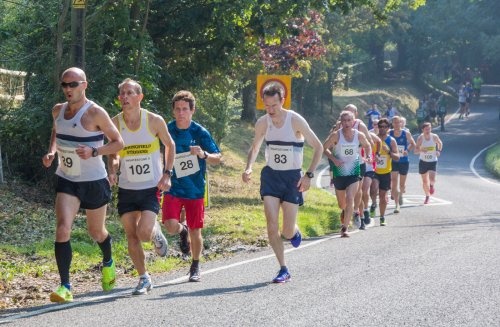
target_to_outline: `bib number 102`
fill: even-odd
[[[130,170],[132,175],[138,175],[149,174],[150,172],[150,168],[149,164],[145,164],[143,165],[137,164],[139,165],[132,165],[128,167]]]

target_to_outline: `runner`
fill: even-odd
[[[277,276],[273,279],[273,283],[283,283],[292,279],[286,264],[282,236],[291,242],[292,246],[298,247],[303,239],[297,224],[298,207],[304,203],[302,193],[308,190],[317,165],[320,161],[323,148],[319,140],[303,117],[296,113],[282,108],[285,100],[284,90],[278,83],[272,83],[264,88],[262,95],[266,111],[266,114],[258,119],[255,125],[255,136],[248,154],[246,167],[241,179],[246,183],[250,181],[252,170],[252,165],[256,159],[263,141],[266,141],[265,155],[266,159],[266,166],[262,169],[260,193],[264,203],[264,210],[267,222],[268,239],[280,266]],[[304,140],[314,148],[312,160],[306,173],[302,176],[303,152]],[[279,229],[279,214],[280,208],[283,216],[282,233]]]
[[[424,205],[429,203],[430,196],[434,194],[437,170],[437,162],[443,148],[443,144],[438,135],[431,132],[432,128],[430,123],[424,123],[422,126],[422,132],[417,139],[415,150],[415,154],[420,154],[419,169],[419,173],[422,179],[423,188],[425,195]]]
[[[70,268],[73,254],[70,239],[73,222],[80,208],[85,210],[89,235],[99,246],[103,256],[101,285],[104,291],[111,291],[115,286],[115,263],[112,257],[111,237],[105,226],[107,204],[111,199],[111,190],[102,156],[114,153],[123,148],[123,141],[118,131],[105,110],[93,102],[87,99],[85,92],[88,85],[85,72],[79,68],[73,67],[64,71],[61,76],[61,87],[66,98],[67,102],[57,104],[52,108],[53,125],[48,153],[42,158],[43,164],[47,168],[51,166],[57,152],[59,163],[56,171],[57,179],[55,204],[56,220],[56,227],[54,248],[56,261],[60,277],[60,286],[50,294],[50,302],[73,302],[70,279]],[[104,145],[104,137],[109,141]]]
[[[408,153],[415,148],[415,142],[410,132],[406,131],[402,129],[402,117],[394,116],[392,122],[393,128],[390,132],[389,135],[395,139],[400,156],[398,161],[392,161],[391,182],[391,198],[395,201],[396,205],[394,212],[396,214],[400,212],[400,207],[403,203],[403,193],[405,193],[406,187],[406,180],[409,169],[409,160]]]
[[[220,150],[210,134],[203,126],[192,120],[196,107],[196,101],[192,93],[188,91],[178,91],[172,99],[172,107],[175,120],[168,123],[168,130],[175,143],[176,152],[174,166],[174,170],[166,173],[171,175],[172,188],[165,193],[162,208],[162,220],[169,234],[181,234],[181,251],[183,239],[188,249],[187,240],[187,234],[189,233],[192,261],[189,273],[189,282],[199,282],[201,279],[199,263],[203,248],[202,229],[204,225],[204,216],[205,176],[207,163],[212,165],[219,164],[221,160]],[[185,208],[187,227],[180,222],[182,208]]]
[[[363,214],[363,219],[361,219],[361,223],[359,229],[363,230],[367,227],[365,226],[370,224],[371,220],[371,216],[370,211],[372,211],[372,206],[369,212],[369,202],[371,194],[371,186],[374,178],[376,165],[375,154],[375,150],[377,147],[380,148],[381,142],[379,137],[374,133],[370,131],[370,135],[374,144],[370,157],[370,160],[366,160],[367,156],[364,155],[364,149],[362,157],[365,162],[366,171],[361,173],[363,177],[361,183],[362,195],[362,199],[361,204],[359,209]],[[372,204],[375,204],[373,208],[373,214],[375,213],[377,192],[376,191],[374,195],[374,200],[372,200]]]
[[[360,164],[363,159],[360,159],[359,148],[361,144],[366,154],[372,153],[370,144],[364,134],[353,128],[355,121],[354,113],[345,109],[340,116],[342,128],[330,134],[323,145],[325,155],[334,162],[334,179],[335,189],[338,205],[342,211],[341,216],[341,237],[349,237],[348,230],[349,223],[354,210],[354,199],[358,191],[361,173]],[[369,164],[371,161],[371,157],[367,155],[366,160]],[[334,149],[333,153],[329,150],[332,146]]]
[[[123,139],[125,147],[117,154],[108,156],[109,178],[111,185],[118,183],[118,210],[127,238],[129,255],[139,275],[139,283],[131,294],[136,295],[147,294],[153,287],[150,275],[146,269],[145,255],[141,242],[153,241],[156,253],[160,256],[166,256],[168,251],[167,241],[156,218],[160,208],[159,199],[159,191],[168,191],[171,185],[171,173],[175,152],[174,143],[167,129],[166,123],[162,117],[141,108],[141,102],[144,96],[141,85],[132,79],[127,78],[119,84],[119,99],[122,111],[112,119]],[[166,157],[165,170],[161,159],[160,142],[165,146]]]
[[[396,161],[399,160],[399,154],[396,141],[388,134],[390,126],[389,120],[386,118],[382,118],[378,123],[379,132],[378,136],[381,140],[381,145],[376,152],[376,157],[377,163],[376,163],[374,183],[378,189],[379,193],[380,211],[380,226],[386,226],[385,216],[385,212],[388,202],[387,191],[391,189],[391,182],[392,160]]]

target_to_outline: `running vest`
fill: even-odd
[[[160,147],[160,142],[158,138],[150,132],[148,114],[148,110],[140,109],[140,127],[136,130],[130,130],[125,123],[122,113],[118,115],[118,129],[124,141],[124,148],[119,152],[120,158],[120,164],[119,187],[125,189],[134,190],[138,190],[156,187],[158,182],[162,176],[162,167]]]
[[[395,134],[394,130],[391,130],[389,134],[392,137],[396,140],[398,151],[400,156],[399,163],[405,163],[409,162],[409,158],[408,155],[404,156],[403,157],[403,152],[408,150],[408,141],[406,136],[406,132],[403,130],[401,130],[401,135],[398,137],[395,136]]]
[[[360,176],[360,168],[359,145],[360,147],[359,138],[359,131],[353,128],[353,140],[349,142],[345,138],[343,134],[341,129],[339,132],[339,139],[337,144],[335,145],[333,154],[335,158],[343,161],[343,164],[340,166],[333,165],[333,173],[335,177],[348,176]]]
[[[428,141],[423,135],[423,140],[421,146],[420,154],[419,156],[420,160],[427,162],[433,162],[438,161],[437,155],[436,154],[437,146],[432,135],[433,134],[430,134],[430,138]],[[427,152],[423,152],[424,149]]]
[[[375,172],[378,174],[386,174],[391,172],[392,170],[392,160],[390,155],[391,143],[391,136],[388,135],[385,140],[382,141],[385,142],[389,148],[389,152],[385,150],[385,149],[382,145],[380,151],[379,149],[379,154],[376,158],[376,165]]]
[[[68,105],[67,102],[63,104],[59,113],[55,121],[56,143],[59,163],[56,172],[57,175],[73,182],[93,181],[102,179],[107,177],[105,166],[101,155],[83,160],[76,154],[76,150],[79,145],[83,145],[98,148],[104,144],[104,135],[102,131],[87,131],[81,124],[81,119],[84,113],[95,103],[88,101],[79,110],[73,118],[65,120],[64,115]]]
[[[304,140],[303,138],[297,138],[291,122],[293,114],[291,112],[285,111],[286,115],[284,124],[281,128],[277,128],[273,123],[271,117],[267,114],[267,128],[265,136],[266,144],[265,153],[266,165],[275,170],[293,170],[302,169]]]

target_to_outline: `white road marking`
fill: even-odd
[[[496,145],[498,143],[496,142],[484,148],[475,155],[472,159],[469,165],[469,168],[475,176],[486,182],[496,185],[500,185],[500,183],[496,181],[490,180],[485,178],[480,175],[479,174],[474,167],[475,163],[477,159],[483,152]]]

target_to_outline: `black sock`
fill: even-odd
[[[288,271],[287,266],[281,266],[280,271]]]
[[[55,242],[54,244],[56,261],[61,281],[61,285],[66,286],[69,290],[70,280],[69,275],[69,271],[72,259],[72,250],[71,246],[70,241],[65,242]]]
[[[112,259],[112,245],[111,247],[112,240],[111,236],[108,234],[107,238],[101,243],[98,242],[98,244],[102,252],[103,256],[103,263],[110,263]]]
[[[183,236],[187,235],[188,231],[188,229],[186,225],[182,224],[182,229],[180,233],[181,236]]]
[[[193,268],[198,268],[199,264],[199,260],[194,260],[193,258],[191,266]]]

